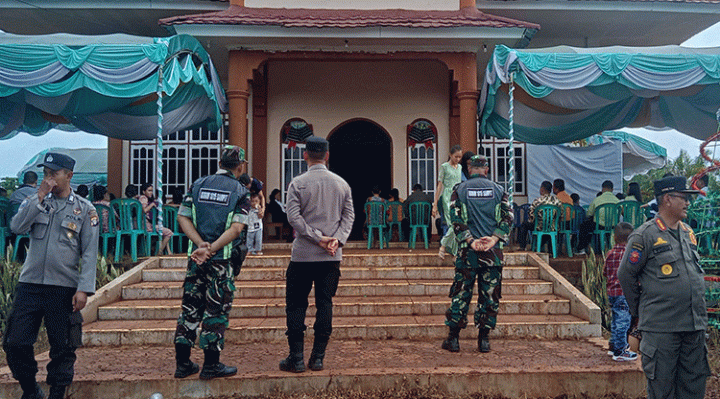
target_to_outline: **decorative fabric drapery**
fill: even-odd
[[[180,130],[206,125],[214,131],[222,125],[221,112],[227,111],[227,100],[210,57],[197,40],[190,36],[181,35],[164,38],[150,38],[126,35],[86,36],[64,34],[33,36],[0,34],[0,139],[8,139],[22,131],[38,136],[53,128],[84,131],[126,140],[155,139],[158,133],[158,113],[157,102],[159,83],[162,91],[162,131],[165,135]]]
[[[509,118],[510,102],[508,91],[510,76],[514,73],[514,139],[533,144],[557,144],[582,139],[601,132],[630,126],[635,127],[650,126],[658,128],[672,128],[699,139],[706,139],[717,131],[715,113],[720,105],[720,48],[693,49],[676,46],[638,48],[622,47],[594,48],[575,48],[564,46],[542,49],[515,50],[501,45],[497,46],[487,67],[478,108],[481,134],[509,139]]]

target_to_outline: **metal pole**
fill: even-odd
[[[508,191],[510,204],[513,205],[513,199],[515,180],[515,172],[514,149],[513,145],[514,137],[514,72],[510,72],[509,91],[509,142],[508,146],[509,168],[508,173],[509,175],[507,180],[508,184]]]
[[[157,142],[157,188],[156,186],[157,197],[159,200],[159,204],[157,208],[158,216],[158,223],[163,223],[162,214],[163,194],[163,162],[162,158],[163,152],[163,139],[162,134],[163,112],[163,82],[164,78],[163,73],[163,64],[160,64],[159,69],[159,74],[157,92],[157,105],[158,119]]]

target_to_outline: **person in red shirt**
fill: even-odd
[[[618,269],[624,254],[628,238],[633,230],[633,226],[626,222],[621,222],[614,228],[615,245],[608,253],[605,261],[604,272],[607,281],[606,285],[609,302],[612,308],[612,314],[610,348],[613,360],[618,361],[632,361],[637,359],[637,354],[629,350],[627,339],[627,334],[631,324],[631,317],[628,304],[623,293],[618,277]]]

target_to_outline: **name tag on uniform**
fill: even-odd
[[[217,204],[222,205],[228,205],[230,200],[230,192],[226,191],[216,190],[212,189],[202,188],[199,193],[198,202],[205,203]]]
[[[469,188],[467,193],[469,199],[477,199],[479,198],[484,199],[493,198],[494,194],[493,189],[489,188],[487,189],[473,188]]]

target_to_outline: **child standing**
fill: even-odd
[[[618,269],[624,254],[627,241],[629,236],[633,230],[633,226],[626,222],[621,222],[614,228],[614,236],[616,244],[609,252],[605,261],[604,270],[604,274],[607,280],[607,292],[612,311],[610,348],[613,360],[618,361],[632,361],[637,359],[638,355],[629,349],[627,339],[627,335],[631,322],[631,316],[629,312],[629,307],[624,295],[618,279]]]
[[[262,248],[263,226],[262,218],[263,216],[263,210],[260,203],[260,196],[257,194],[251,194],[251,208],[248,221],[247,245],[249,254],[254,255],[263,255]]]

